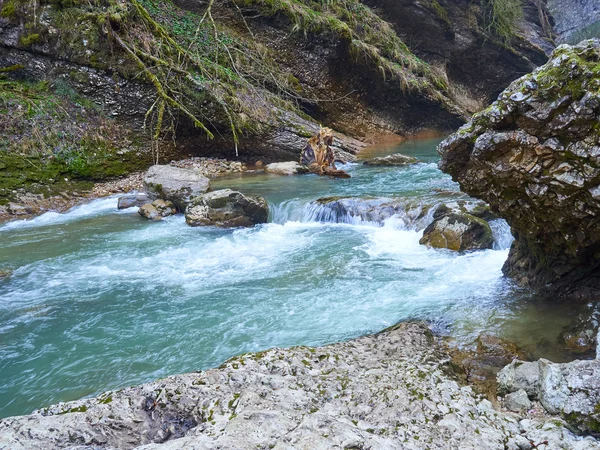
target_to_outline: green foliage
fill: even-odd
[[[446,90],[446,82],[433,74],[428,64],[416,57],[398,36],[391,25],[383,20],[366,5],[357,0],[334,0],[324,1],[302,0],[235,0],[242,6],[253,6],[267,15],[282,14],[292,23],[292,30],[307,33],[330,33],[340,40],[348,43],[351,53],[359,60],[363,58],[380,71],[383,77],[399,81],[403,89],[411,91],[426,91],[437,97],[440,90]]]
[[[518,21],[523,18],[523,6],[521,0],[484,0],[485,25],[487,30],[491,32],[497,37],[505,43],[509,43],[514,37],[516,33]]]
[[[67,180],[100,180],[123,175],[133,170],[142,168],[150,164],[149,157],[140,156],[133,150],[135,146],[123,129],[111,120],[104,117],[98,107],[93,107],[88,100],[82,98],[63,82],[56,90],[48,82],[28,83],[0,80],[0,178],[0,203],[5,203],[14,189],[26,187],[31,191],[47,192],[48,187],[64,188]],[[126,146],[132,151],[123,151]]]
[[[0,11],[0,17],[7,18],[11,18],[15,16],[17,12],[18,6],[18,4],[16,0],[8,0],[4,5]]]
[[[39,43],[41,39],[39,34],[35,33],[30,33],[32,34],[25,35],[20,37],[19,41],[21,45],[26,46],[30,46],[34,44]]]

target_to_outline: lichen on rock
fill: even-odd
[[[407,449],[519,449],[509,443],[539,439],[541,430],[549,448],[567,448],[575,450],[600,449],[600,444],[592,438],[575,436],[557,418],[535,417],[522,422],[513,414],[498,410],[467,386],[462,386],[447,373],[448,357],[425,324],[408,322],[396,325],[380,333],[322,347],[297,347],[244,354],[230,359],[217,369],[168,377],[157,381],[104,394],[99,397],[51,406],[27,416],[0,419],[0,446],[16,450],[46,450],[68,446],[129,449],[143,445],[145,449],[215,448],[262,449],[304,448],[323,450],[334,448]]]

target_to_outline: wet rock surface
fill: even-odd
[[[174,203],[168,200],[157,199],[151,203],[147,203],[140,207],[138,211],[139,215],[149,220],[155,221],[159,221],[166,217],[176,214],[177,210]]]
[[[159,381],[104,394],[96,398],[55,405],[26,416],[0,420],[0,446],[13,449],[96,448],[134,448],[144,444],[146,449],[272,448],[277,449],[302,448],[310,449],[355,448],[387,449],[396,448],[413,449],[432,448],[517,449],[519,443],[548,441],[548,448],[599,449],[600,444],[591,437],[583,438],[573,435],[560,419],[542,413],[518,415],[494,409],[491,403],[478,397],[470,387],[462,387],[447,374],[448,357],[425,326],[417,323],[403,323],[378,334],[317,348],[297,347],[241,355],[227,361],[218,369],[169,377]]]
[[[497,403],[497,383],[496,376],[505,366],[515,360],[528,360],[528,354],[522,349],[512,342],[499,337],[487,334],[481,334],[473,344],[464,348],[458,348],[449,341],[448,351],[451,356],[453,365],[456,369],[456,374],[465,382],[472,385],[477,391],[484,395],[495,404]]]
[[[576,46],[562,46],[557,49],[548,63],[511,84],[489,108],[475,115],[470,122],[438,146],[442,159],[439,167],[460,183],[462,190],[489,203],[492,210],[507,220],[515,236],[515,241],[503,270],[520,284],[569,296],[586,296],[600,287],[600,259],[597,251],[600,241],[597,218],[600,207],[600,136],[597,127],[600,110],[600,40],[588,40]]]
[[[123,196],[118,198],[117,205],[117,209],[126,209],[132,207],[140,207],[144,205],[150,201],[147,195],[142,193],[143,194],[131,194]]]
[[[457,251],[488,249],[492,248],[494,241],[492,231],[488,223],[484,220],[467,213],[447,213],[444,211],[439,213],[436,211],[433,222],[427,226],[423,232],[423,237],[419,240],[420,244],[433,248],[446,249]]]
[[[559,336],[559,341],[564,343],[566,349],[573,353],[589,357],[600,358],[600,352],[597,352],[598,348],[598,334],[600,331],[600,303],[596,302],[592,302],[585,305],[582,310],[571,324],[565,327]]]
[[[398,153],[382,157],[378,157],[367,160],[363,162],[364,165],[373,166],[402,166],[419,162],[416,158]]]
[[[147,194],[150,199],[160,199],[172,201],[180,212],[184,212],[187,206],[193,198],[203,194],[208,191],[210,187],[210,183],[209,179],[200,173],[191,169],[184,169],[175,167],[168,165],[154,165],[148,171],[144,179],[144,184]]]
[[[186,223],[191,226],[243,227],[253,226],[257,224],[266,223],[268,218],[268,205],[264,198],[256,196],[247,196],[239,192],[228,189],[224,189],[205,194],[194,198],[189,205],[185,213]]]

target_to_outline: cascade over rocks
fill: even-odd
[[[600,288],[600,223],[597,219],[600,213],[600,133],[599,129],[600,107],[600,40],[592,39],[572,47],[564,45],[556,49],[548,63],[511,84],[489,108],[477,114],[465,125],[439,145],[438,150],[441,155],[440,168],[451,175],[466,193],[489,203],[492,210],[507,220],[513,231],[515,239],[503,271],[521,284],[540,289],[550,289],[564,295],[587,295]]]
[[[258,224],[267,222],[268,216],[268,204],[264,198],[256,196],[247,196],[241,193],[228,189],[224,189],[205,194],[195,198],[191,201],[185,213],[186,223],[191,226],[245,227],[249,227]]]
[[[210,187],[210,182],[208,178],[196,171],[188,169],[179,168],[168,165],[155,165],[149,169],[144,179],[144,185],[146,189],[148,197],[153,200],[160,199],[172,201],[180,212],[184,212],[191,199],[208,191]]]

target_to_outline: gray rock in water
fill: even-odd
[[[147,219],[155,221],[159,221],[166,217],[176,214],[177,210],[173,202],[166,200],[159,199],[144,205],[139,208],[138,213],[143,217]]]
[[[492,231],[488,223],[482,219],[466,213],[451,213],[439,216],[424,230],[423,237],[419,240],[420,244],[435,248],[443,248],[458,251],[485,249],[492,248],[494,241]]]
[[[295,161],[285,162],[273,163],[269,164],[264,168],[265,172],[282,175],[291,175],[309,173],[308,169],[304,166]]]
[[[505,400],[505,407],[512,411],[518,412],[531,409],[531,401],[529,400],[527,392],[523,389],[519,389],[518,391],[506,395]]]
[[[123,196],[118,198],[118,202],[117,207],[119,210],[128,208],[133,207],[140,207],[149,202],[150,200],[147,195],[142,193],[143,194],[131,194]]]
[[[379,166],[402,166],[419,162],[416,158],[398,153],[383,157],[378,157],[368,160],[363,163],[364,165]]]
[[[180,212],[184,212],[191,199],[208,191],[210,187],[210,182],[208,178],[195,170],[179,168],[168,165],[155,165],[149,169],[144,179],[144,183],[149,199],[160,199],[172,201]]]
[[[192,200],[185,213],[186,221],[190,226],[246,227],[262,223],[266,223],[268,218],[268,204],[264,198],[256,196],[246,196],[239,192],[233,191],[229,189],[225,189],[208,193],[197,197]]]
[[[0,280],[2,280],[8,278],[12,275],[12,271],[7,269],[0,269]]]

